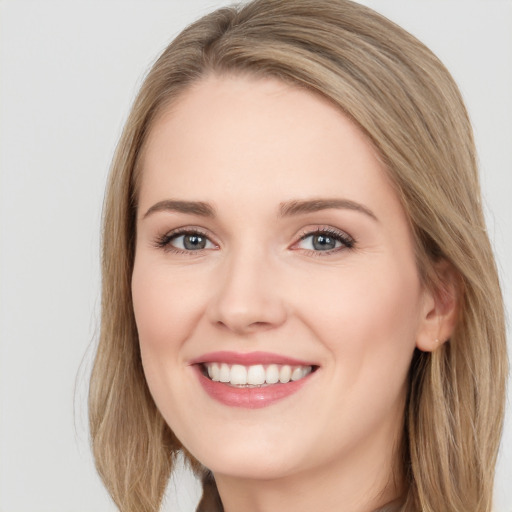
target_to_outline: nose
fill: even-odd
[[[249,254],[243,254],[232,255],[223,262],[223,267],[216,279],[215,292],[210,304],[209,311],[210,320],[216,325],[238,334],[248,334],[278,327],[285,322],[287,314],[283,291],[279,285],[278,271],[276,263],[272,261],[271,257],[260,252]]]

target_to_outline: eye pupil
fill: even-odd
[[[189,235],[185,235],[183,239],[183,244],[186,250],[195,250],[204,249],[206,245],[206,238],[199,235],[191,234]]]
[[[336,248],[336,240],[329,236],[322,234],[318,234],[313,237],[313,246],[315,250],[328,250]]]

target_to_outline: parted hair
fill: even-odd
[[[401,449],[397,454],[406,489],[396,510],[406,512],[487,512],[491,511],[495,466],[503,423],[507,361],[503,304],[496,267],[483,218],[475,149],[470,122],[458,88],[441,62],[417,39],[378,13],[349,0],[256,0],[247,4],[219,9],[187,27],[167,47],[150,70],[136,98],[113,159],[103,211],[101,329],[89,390],[89,416],[92,446],[98,472],[121,512],[155,512],[160,509],[166,486],[179,454],[183,452],[204,485],[198,512],[222,512],[222,506],[212,474],[186,451],[160,415],[145,383],[131,298],[131,278],[134,261],[140,155],[155,118],[196,82],[212,74],[246,74],[261,77],[273,77],[326,98],[361,128],[378,152],[408,216],[414,234],[418,270],[425,286],[435,289],[444,287],[435,265],[444,259],[458,276],[458,319],[450,340],[431,353],[416,350],[411,365]]]

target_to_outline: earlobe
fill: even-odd
[[[430,352],[434,351],[447,341],[451,337],[457,323],[460,297],[460,287],[459,276],[452,264],[445,260],[443,260],[435,265],[436,280],[431,289],[425,290],[424,308],[422,314],[421,325],[417,336],[416,345],[418,349],[426,352]]]

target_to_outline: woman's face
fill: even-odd
[[[367,476],[369,469],[389,462],[402,431],[407,374],[414,348],[425,331],[432,299],[421,285],[416,267],[412,234],[405,214],[374,149],[360,130],[324,99],[276,80],[235,77],[208,77],[188,90],[152,127],[142,162],[142,176],[138,207],[136,254],[132,285],[134,307],[145,374],[156,404],[172,430],[191,453],[217,475],[260,479],[347,469]]]

